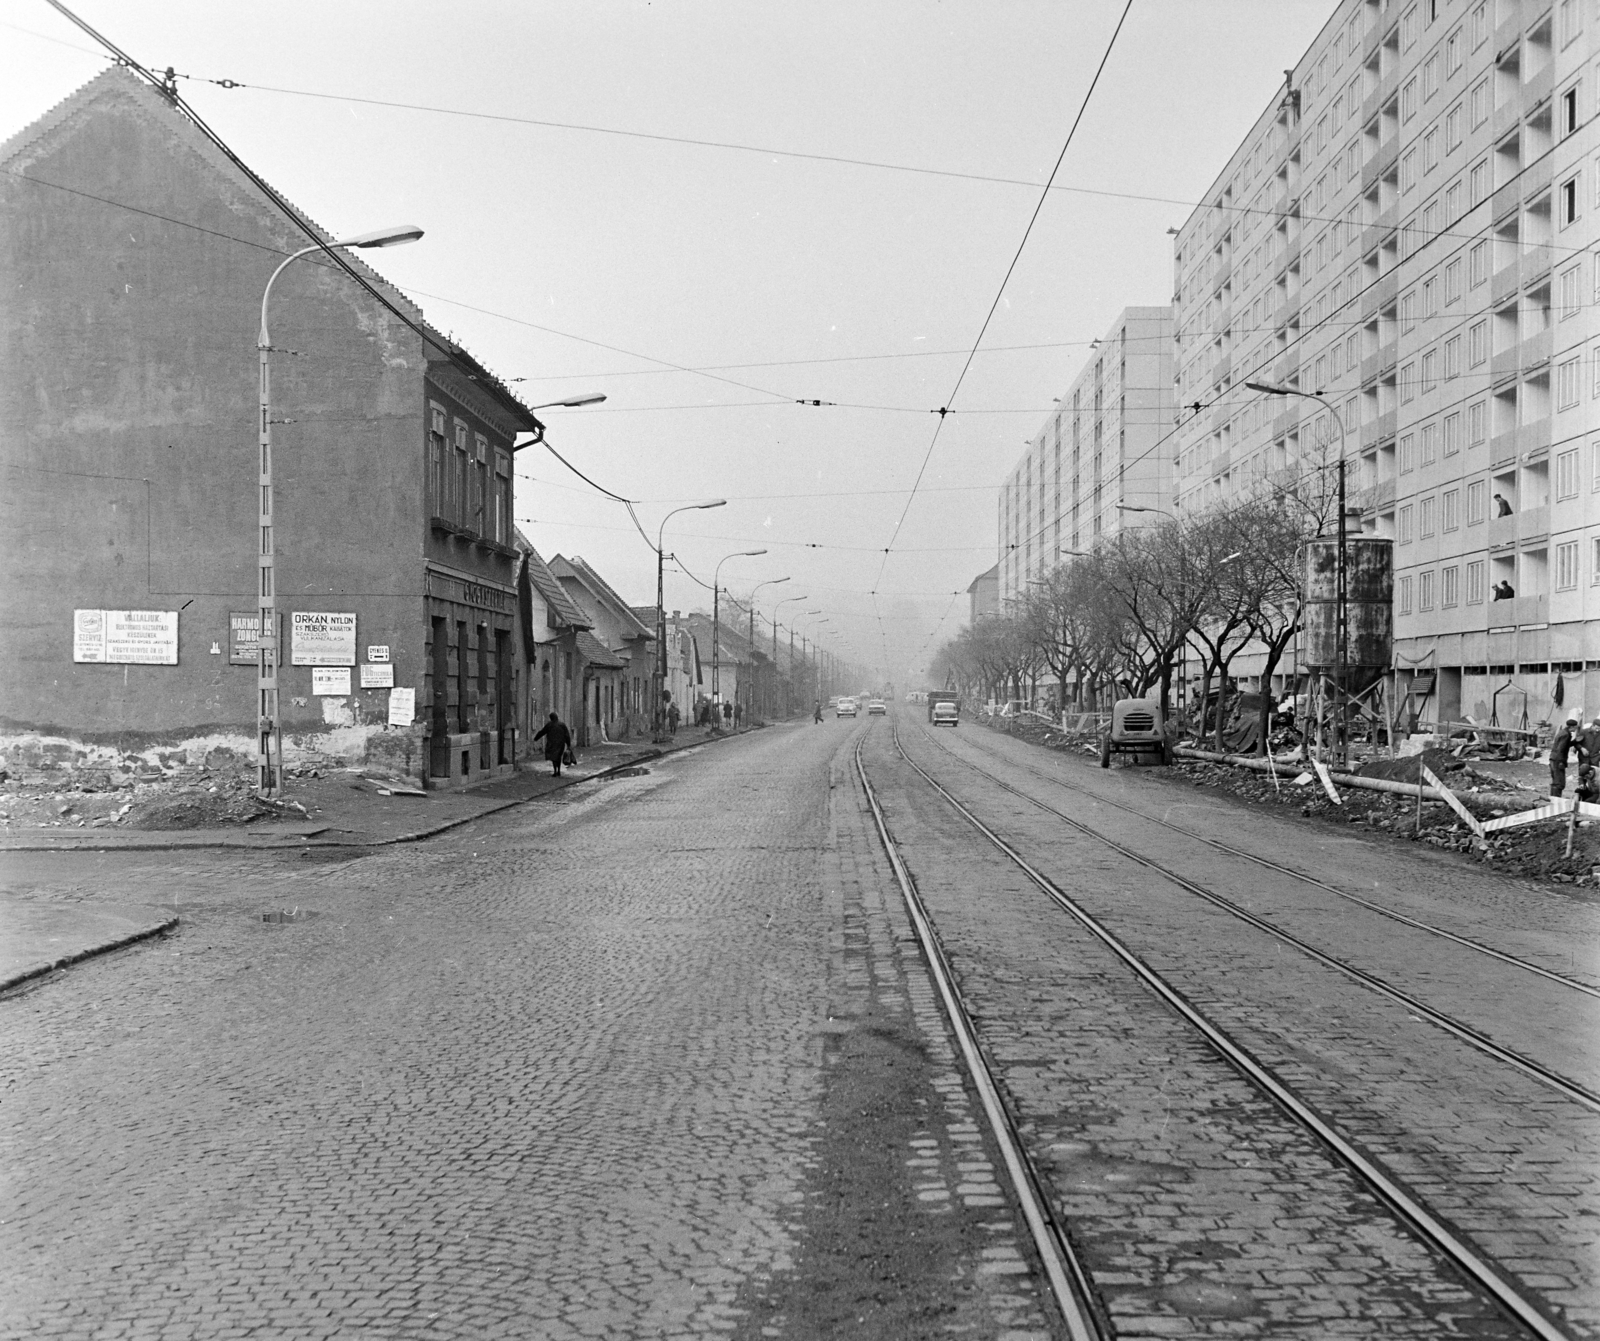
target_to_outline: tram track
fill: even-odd
[[[1030,804],[1206,902],[1398,1004],[1480,1052],[1524,1074],[1592,1112],[1600,1113],[1600,1094],[1526,1056],[1494,1041],[1477,1029],[1437,1009],[1383,979],[1317,947],[1220,894],[1109,837],[959,755],[933,737],[933,743],[952,758],[999,789]],[[911,767],[928,777],[905,752],[896,729],[893,736],[896,749]],[[1118,807],[1148,818],[1130,807]],[[1314,881],[1319,888],[1334,889]]]
[[[1462,934],[1407,915],[1294,868],[1106,796],[1101,793],[1024,763],[1007,760],[1008,765],[1044,781],[1081,795],[1219,851],[1330,894],[1402,925],[1440,938],[1578,992],[1600,999],[1600,987],[1541,966]],[[934,738],[940,748],[960,760],[948,746]]]
[[[1032,884],[1111,953],[1245,1079],[1323,1147],[1425,1245],[1486,1294],[1528,1334],[1552,1341],[1568,1337],[1515,1281],[1506,1276],[1464,1236],[1376,1162],[1222,1026],[1203,1013],[1190,999],[906,753],[893,723],[890,738],[901,761]],[[865,733],[855,752],[856,767],[882,841],[903,892],[951,1022],[979,1090],[985,1094],[985,1111],[1015,1138],[1017,1123],[1007,1112],[936,932],[900,854],[862,758]],[[1091,1302],[1093,1283],[1073,1255],[1066,1229],[1051,1214],[1041,1179],[1017,1139],[1015,1159],[1008,1153],[1007,1166],[1034,1236],[1064,1315],[1075,1306],[1086,1311],[1082,1327],[1101,1325]],[[1077,824],[1073,826],[1170,879],[1171,873]],[[1051,1255],[1066,1254],[1059,1273],[1051,1271]],[[1108,1335],[1106,1331],[1072,1331],[1073,1338]],[[984,771],[953,755],[976,773]]]

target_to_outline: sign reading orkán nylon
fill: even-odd
[[[353,666],[357,663],[356,618],[355,613],[295,611],[291,616],[291,664],[295,666]]]

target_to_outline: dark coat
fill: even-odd
[[[572,742],[572,736],[566,724],[558,720],[547,722],[534,736],[535,742],[543,738],[545,742],[544,755],[547,760],[554,761],[560,760]]]

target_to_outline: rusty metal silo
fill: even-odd
[[[1351,668],[1388,668],[1393,662],[1393,541],[1364,535],[1346,538],[1346,665]],[[1302,615],[1302,663],[1312,669],[1334,669],[1338,663],[1338,541],[1336,537],[1321,537],[1305,542],[1305,597]]]

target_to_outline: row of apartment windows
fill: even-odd
[[[1490,279],[1490,239],[1482,239],[1472,246],[1466,258],[1456,257],[1445,263],[1441,274],[1431,276],[1401,297],[1399,304],[1400,329],[1407,334],[1421,322],[1443,315],[1443,309],[1463,299],[1465,289],[1483,286]],[[1554,318],[1559,321],[1569,320],[1583,311],[1582,262],[1565,267],[1556,278]],[[1399,229],[1401,258],[1406,259],[1438,234],[1433,202],[1422,211],[1420,228],[1413,220]],[[1278,300],[1273,293],[1264,293],[1253,300],[1239,326],[1221,334],[1224,344],[1237,333],[1269,330],[1272,307]],[[1345,306],[1343,275],[1317,295],[1308,308],[1311,328],[1322,325]],[[1184,366],[1178,376],[1180,394],[1186,394],[1210,366],[1203,346]],[[1341,245],[1339,224],[1317,239],[1314,252],[1317,269],[1324,269]],[[1470,332],[1469,367],[1488,360],[1487,318]],[[1578,216],[1577,194],[1580,177],[1575,175],[1564,188],[1563,221],[1575,221]],[[1184,327],[1179,342],[1195,333],[1197,321],[1209,323],[1214,301]],[[1444,365],[1460,370],[1461,345],[1444,351]],[[1596,300],[1600,300],[1600,255],[1593,256]],[[1353,269],[1348,277],[1352,297],[1361,291],[1359,272]],[[1445,214],[1453,217],[1456,207],[1450,201],[1459,184],[1445,192]],[[1325,368],[1318,372],[1316,386],[1327,386],[1327,378],[1340,375]],[[1528,317],[1544,319],[1547,308],[1529,308]],[[1271,355],[1264,345],[1256,360],[1257,366]],[[1254,253],[1245,262],[1246,275],[1254,263]],[[1597,159],[1596,183],[1600,191],[1600,163]],[[1335,354],[1328,365],[1336,369],[1339,360]],[[1226,351],[1219,347],[1212,352],[1219,356]],[[1356,235],[1353,223],[1346,236]]]
[[[447,416],[443,407],[430,402],[430,429],[428,437],[428,490],[431,515],[503,545],[510,543],[512,520],[512,468],[510,454],[489,444],[488,439],[457,418],[453,422],[453,434],[447,437]]]
[[[1407,544],[1413,541],[1413,520],[1417,538],[1431,538],[1439,529],[1446,533],[1459,530],[1462,523],[1462,488],[1449,488],[1436,495],[1427,495],[1413,504],[1404,504],[1396,510],[1396,539],[1398,544]],[[1580,453],[1574,448],[1558,454],[1554,460],[1554,491],[1557,502],[1576,499],[1581,493]],[[1490,488],[1488,480],[1476,480],[1465,484],[1465,522],[1468,527],[1481,524],[1487,519]],[[1591,492],[1600,493],[1600,442],[1592,445]],[[1409,469],[1402,455],[1401,471]],[[1402,454],[1408,449],[1402,443]]]
[[[1459,565],[1448,565],[1398,577],[1395,586],[1395,614],[1401,616],[1413,614],[1413,592],[1415,588],[1415,611],[1423,612],[1460,605],[1479,605],[1485,603],[1487,568],[1485,560],[1475,560]],[[1553,589],[1557,592],[1577,590],[1580,580],[1580,540],[1558,542],[1554,547]],[[1600,537],[1591,541],[1590,584],[1600,586]]]

